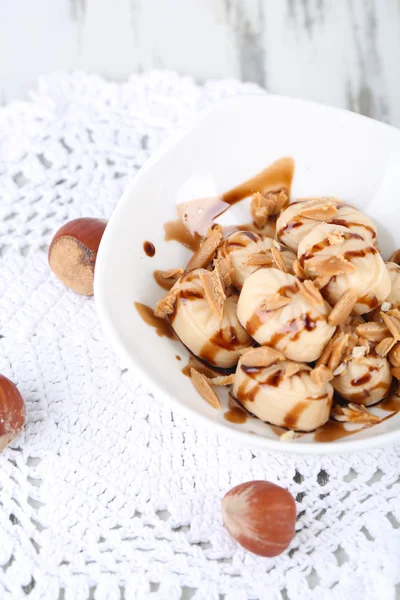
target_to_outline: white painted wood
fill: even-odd
[[[272,92],[310,99],[358,111],[400,126],[400,0],[87,0],[0,0],[0,102],[22,97],[35,85],[38,75],[57,69],[79,69],[97,72],[111,79],[121,80],[138,71],[154,68],[167,68],[190,74],[201,79],[213,77],[238,77],[265,85]]]

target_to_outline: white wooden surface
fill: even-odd
[[[34,86],[38,75],[58,69],[80,69],[97,72],[109,78],[121,80],[133,72],[153,68],[167,68],[190,74],[200,79],[232,76],[260,83],[272,92],[311,99],[351,109],[400,126],[400,0],[0,0],[0,103],[22,97]]]

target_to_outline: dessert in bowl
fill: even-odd
[[[397,439],[400,429],[397,394],[397,327],[400,323],[396,295],[397,264],[389,269],[379,251],[379,237],[365,207],[377,191],[390,155],[400,149],[399,131],[352,114],[307,103],[272,97],[248,97],[228,101],[199,116],[195,124],[159,150],[127,189],[111,219],[100,246],[95,275],[95,294],[101,322],[125,360],[139,371],[156,394],[187,409],[199,421],[254,444],[292,452],[334,452],[372,446]],[[258,136],[256,123],[262,123],[269,136]],[[366,136],[374,142],[368,148],[362,141]]]

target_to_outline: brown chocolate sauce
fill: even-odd
[[[367,372],[362,376],[351,380],[351,385],[356,387],[359,386],[367,384],[378,371],[379,369],[375,367],[369,367],[368,372]]]
[[[325,443],[330,442],[350,436],[360,431],[363,427],[359,429],[350,431],[346,429],[344,423],[339,422],[330,420],[315,431],[314,437],[314,441],[320,443]]]
[[[228,410],[228,411],[224,413],[224,419],[228,421],[229,422],[237,424],[242,424],[246,422],[247,420],[247,415],[245,411],[238,407],[233,407]]]
[[[165,336],[171,339],[177,339],[173,329],[170,324],[167,320],[156,316],[152,308],[144,304],[138,302],[134,302],[134,305],[138,313],[143,320],[149,325],[155,329],[157,334],[161,337]]]
[[[353,227],[361,227],[365,229],[371,233],[373,239],[377,238],[376,237],[376,233],[374,229],[370,226],[366,224],[362,223],[352,222],[347,221],[344,219],[333,219],[328,222],[331,224],[341,226],[348,228]]]
[[[308,405],[307,400],[302,402],[297,402],[292,409],[285,415],[284,422],[284,426],[290,429],[296,429],[297,424],[299,419],[301,415]]]
[[[162,275],[163,271],[159,270],[155,270],[153,273],[153,277],[157,284],[163,289],[167,291],[169,291],[173,286],[176,280],[172,279],[168,279],[164,278],[160,275]]]
[[[143,248],[145,253],[148,257],[152,257],[155,255],[156,251],[154,244],[149,241],[145,241],[143,244]]]
[[[165,233],[164,239],[167,241],[172,240],[179,242],[194,252],[199,248],[202,236],[204,236],[216,217],[222,214],[232,205],[258,191],[264,194],[284,190],[289,196],[294,172],[294,159],[285,157],[278,160],[253,177],[225,193],[221,197],[198,199],[177,206],[178,219],[165,223],[164,227]]]
[[[292,219],[285,226],[280,229],[278,233],[278,237],[279,237],[287,233],[290,233],[292,230],[302,226],[304,224],[299,220]]]
[[[179,361],[181,361],[181,357],[178,355],[176,355],[176,359]]]
[[[193,368],[204,375],[210,378],[216,377],[219,373],[211,368],[204,364],[193,356],[190,356],[187,364],[182,368],[182,372],[185,376],[190,377],[190,369]]]

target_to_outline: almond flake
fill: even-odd
[[[321,355],[316,364],[317,368],[318,367],[322,365],[327,365],[331,356],[333,348],[333,341],[331,338],[327,344],[324,349]]]
[[[400,367],[400,344],[396,344],[390,352],[388,357],[391,364],[395,367]]]
[[[329,221],[338,213],[337,208],[333,204],[327,203],[323,203],[304,208],[299,213],[302,217],[318,221]]]
[[[348,343],[349,339],[349,334],[340,333],[337,337],[333,342],[332,352],[327,366],[333,371],[338,367],[341,362],[347,348]]]
[[[347,318],[350,314],[357,301],[358,296],[353,290],[349,289],[343,293],[331,312],[328,317],[328,324],[332,326],[337,326],[343,323]]]
[[[370,349],[366,346],[355,346],[352,350],[351,356],[355,359],[363,357],[367,355],[369,350]]]
[[[247,261],[247,266],[264,266],[271,267],[274,263],[272,256],[270,251],[254,253],[249,255]]]
[[[296,432],[293,430],[288,430],[279,437],[279,440],[282,441],[290,441],[296,438],[297,436]]]
[[[396,341],[400,341],[400,321],[395,317],[387,313],[381,312],[380,315],[390,332]]]
[[[313,282],[315,287],[319,290],[323,289],[325,287],[330,283],[331,277],[332,276],[325,275],[321,275],[315,278]]]
[[[374,322],[368,322],[357,326],[356,331],[359,336],[364,338],[372,342],[379,342],[381,341],[390,335],[388,329],[384,323]]]
[[[395,318],[399,320],[400,322],[400,310],[391,308],[392,309],[388,310],[386,314]]]
[[[392,306],[392,304],[388,302],[383,302],[381,306],[381,310],[382,312],[386,312],[390,310]]]
[[[158,302],[155,308],[154,313],[156,317],[164,318],[173,313],[175,309],[176,300],[177,300],[178,291],[176,288],[172,288],[163,299]]]
[[[272,243],[273,245],[278,251],[282,251],[283,249],[282,245],[276,240],[274,239]]]
[[[260,192],[256,192],[253,196],[251,204],[250,211],[253,221],[258,228],[263,228],[266,224],[271,213],[272,207],[268,205],[264,196]]]
[[[315,287],[311,281],[307,280],[302,282],[300,281],[298,282],[299,290],[302,296],[310,303],[316,306],[324,305],[324,300],[320,292]]]
[[[185,271],[187,272],[194,269],[206,267],[211,262],[214,255],[223,240],[222,228],[218,225],[210,229],[200,248],[193,254],[186,267]]]
[[[221,409],[221,403],[217,395],[211,386],[210,381],[207,377],[195,369],[191,367],[190,374],[191,380],[193,384],[202,397],[212,406],[217,409]]]
[[[358,405],[351,403],[347,406],[340,406],[338,405],[334,406],[331,415],[336,421],[342,422],[346,422],[372,425],[381,422],[381,418],[377,416],[372,414],[366,407],[362,405]]]
[[[336,377],[342,374],[347,370],[347,366],[345,362],[343,362],[337,367],[333,373],[334,377]]]
[[[280,352],[272,348],[265,346],[261,346],[261,347],[249,349],[242,357],[242,364],[248,367],[268,367],[277,362],[285,360],[284,355]]]
[[[282,257],[279,251],[275,248],[271,248],[270,251],[274,262],[277,268],[282,271],[286,273],[287,269]]]
[[[396,343],[396,340],[392,337],[388,337],[384,339],[375,347],[375,351],[379,356],[384,357],[387,355]]]
[[[228,386],[233,384],[234,382],[234,374],[229,374],[231,375],[212,377],[214,378],[210,379],[210,383],[215,386]]]
[[[230,287],[232,284],[232,278],[234,271],[231,260],[231,258],[229,255],[225,257],[214,260],[214,267],[219,273],[226,287]]]
[[[396,264],[400,265],[400,249],[397,249],[391,256],[388,262],[392,262]]]
[[[260,305],[260,310],[265,311],[270,311],[277,310],[284,307],[291,303],[291,298],[282,295],[278,293],[276,293],[264,300]]]
[[[355,266],[345,258],[341,256],[334,256],[310,263],[307,267],[309,271],[313,271],[318,272],[319,275],[325,275],[330,277],[353,272],[355,271]]]
[[[177,280],[184,272],[185,271],[181,268],[177,268],[173,269],[170,269],[166,271],[164,271],[160,273],[160,277],[163,279],[173,279]]]
[[[340,244],[345,240],[344,236],[342,232],[338,230],[334,230],[327,238],[330,244],[331,245],[335,245]]]
[[[221,320],[223,316],[226,297],[219,272],[215,268],[212,272],[208,271],[200,275],[200,279],[203,284],[206,299],[215,315]]]
[[[316,367],[311,371],[310,376],[312,382],[316,384],[321,386],[326,383],[333,379],[333,374],[332,370],[323,365],[319,365],[321,366]]]
[[[306,368],[304,364],[300,363],[292,362],[287,362],[284,369],[283,378],[284,380],[289,378],[297,374],[300,370],[304,370]]]
[[[292,267],[294,275],[298,278],[301,279],[306,279],[307,277],[306,273],[302,266],[300,264],[298,260],[295,260],[293,263]]]

